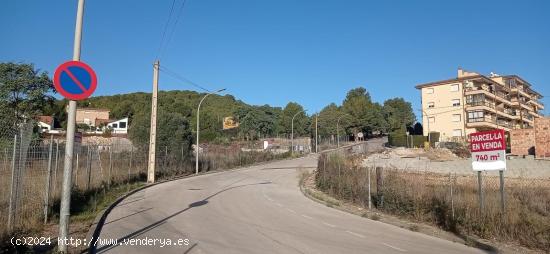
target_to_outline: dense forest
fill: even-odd
[[[207,142],[228,143],[234,140],[253,140],[264,137],[289,136],[291,132],[291,120],[294,115],[294,136],[314,136],[316,117],[318,121],[318,132],[321,137],[328,137],[336,134],[337,122],[340,126],[340,135],[353,135],[359,131],[367,134],[378,133],[403,132],[417,121],[411,105],[401,98],[388,99],[382,103],[374,102],[366,88],[359,87],[349,91],[340,105],[331,103],[318,112],[304,111],[303,106],[295,102],[290,102],[283,108],[266,105],[250,105],[236,99],[231,95],[211,95],[203,102],[200,113],[201,125],[201,140]],[[55,92],[47,74],[35,70],[33,64],[0,63],[0,106],[3,110],[0,119],[11,122],[6,125],[15,128],[26,118],[47,115],[53,116],[66,128],[66,100],[56,100],[51,96]],[[185,143],[192,145],[196,126],[196,112],[199,101],[206,94],[192,91],[160,91],[158,98],[158,146],[168,146]],[[151,93],[138,92],[134,93],[94,97],[78,102],[79,107],[103,108],[111,110],[111,119],[130,118],[129,137],[136,145],[148,144],[150,123]],[[241,124],[238,128],[230,130],[222,130],[223,117],[233,116]]]

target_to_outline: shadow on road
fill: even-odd
[[[202,206],[208,204],[208,200],[224,192],[234,189],[249,186],[255,185],[272,184],[272,182],[261,182],[257,183],[245,184],[229,187],[230,186],[245,179],[247,178],[244,178],[228,185],[221,190],[201,200],[194,202],[190,204],[186,208],[176,212],[160,220],[142,228],[127,235],[116,240],[117,243],[121,243],[128,240],[139,236],[151,230],[160,226],[170,219],[174,217],[187,211],[192,208]],[[101,253],[106,252],[120,245],[118,244],[112,244],[108,245],[102,246],[96,250],[97,253]]]
[[[144,209],[139,211],[125,216],[117,219],[115,219],[105,223],[103,224],[105,225],[121,220],[132,216],[137,214],[142,213],[149,210],[153,209],[151,206],[150,208]]]

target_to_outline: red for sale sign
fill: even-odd
[[[470,146],[472,157],[472,167],[474,171],[495,170],[506,170],[506,143],[504,130],[491,130],[493,131],[479,132],[470,134]]]

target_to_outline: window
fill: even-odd
[[[480,122],[484,121],[484,112],[482,111],[469,111],[468,114],[468,122]]]
[[[120,122],[119,124],[119,128],[124,128],[122,129],[126,128],[126,122]]]
[[[426,91],[427,94],[433,94],[434,93],[434,89],[432,88],[427,88]]]
[[[435,107],[434,102],[428,102],[428,108],[434,108]]]
[[[118,124],[117,123],[113,123],[112,126],[112,128],[118,128]]]
[[[452,101],[452,105],[453,107],[457,107],[461,105],[460,103],[460,99],[453,99]]]
[[[455,92],[459,91],[459,86],[458,84],[454,84],[450,86],[450,88],[451,92]]]
[[[429,122],[430,123],[435,123],[435,117],[430,117],[428,118]]]
[[[453,132],[453,137],[461,137],[462,135],[462,130],[460,129],[454,129]]]
[[[461,120],[461,114],[453,114],[452,118],[453,122],[460,122]]]

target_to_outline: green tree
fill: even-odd
[[[335,103],[331,103],[319,112],[318,121],[318,132],[320,136],[325,137],[329,137],[333,135],[336,136],[337,124],[339,117],[340,119],[340,135],[345,135],[345,130],[348,125],[349,121],[349,116],[339,107]],[[315,126],[313,122],[312,131],[313,133],[315,130]],[[315,121],[315,115],[313,115],[311,121]]]
[[[306,114],[302,106],[297,103],[293,102],[289,102],[282,111],[279,118],[278,124],[278,128],[277,132],[281,134],[285,134],[290,135],[292,131],[292,118],[297,112],[298,114],[294,119],[294,133],[295,137],[303,136],[309,133],[308,131],[311,123],[310,118]]]
[[[383,109],[384,118],[385,118],[388,124],[388,132],[394,132],[398,130],[404,130],[408,127],[412,126],[416,120],[416,117],[412,109],[411,103],[406,101],[402,98],[392,98],[394,99],[389,99],[384,102]]]
[[[275,125],[276,119],[273,115],[268,112],[264,111],[262,107],[247,106],[243,106],[238,109],[235,113],[235,115],[238,119],[240,124],[239,127],[239,134],[246,139],[249,140],[258,138],[262,136],[269,136],[273,135],[276,126]]]
[[[343,111],[351,116],[349,123],[349,130],[354,133],[360,132],[371,133],[374,131],[383,131],[386,125],[386,123],[383,117],[382,108],[380,104],[372,102],[370,95],[365,88],[361,87],[350,90],[347,94],[342,106]]]
[[[179,151],[183,148],[185,153],[189,153],[193,142],[193,135],[187,118],[180,113],[161,111],[160,109],[157,117],[157,134],[156,147],[158,150],[163,149],[166,147],[171,151]],[[141,148],[145,148],[149,144],[150,124],[150,114],[144,112],[135,116],[133,124],[129,130],[129,137],[135,145]]]
[[[53,103],[53,97],[48,94],[54,92],[53,85],[46,72],[41,72],[34,68],[34,64],[20,64],[8,62],[9,63],[0,63],[0,125],[4,129],[0,133],[0,138],[5,135],[11,135],[16,132],[20,123],[35,118],[43,113],[43,109],[48,105]]]

